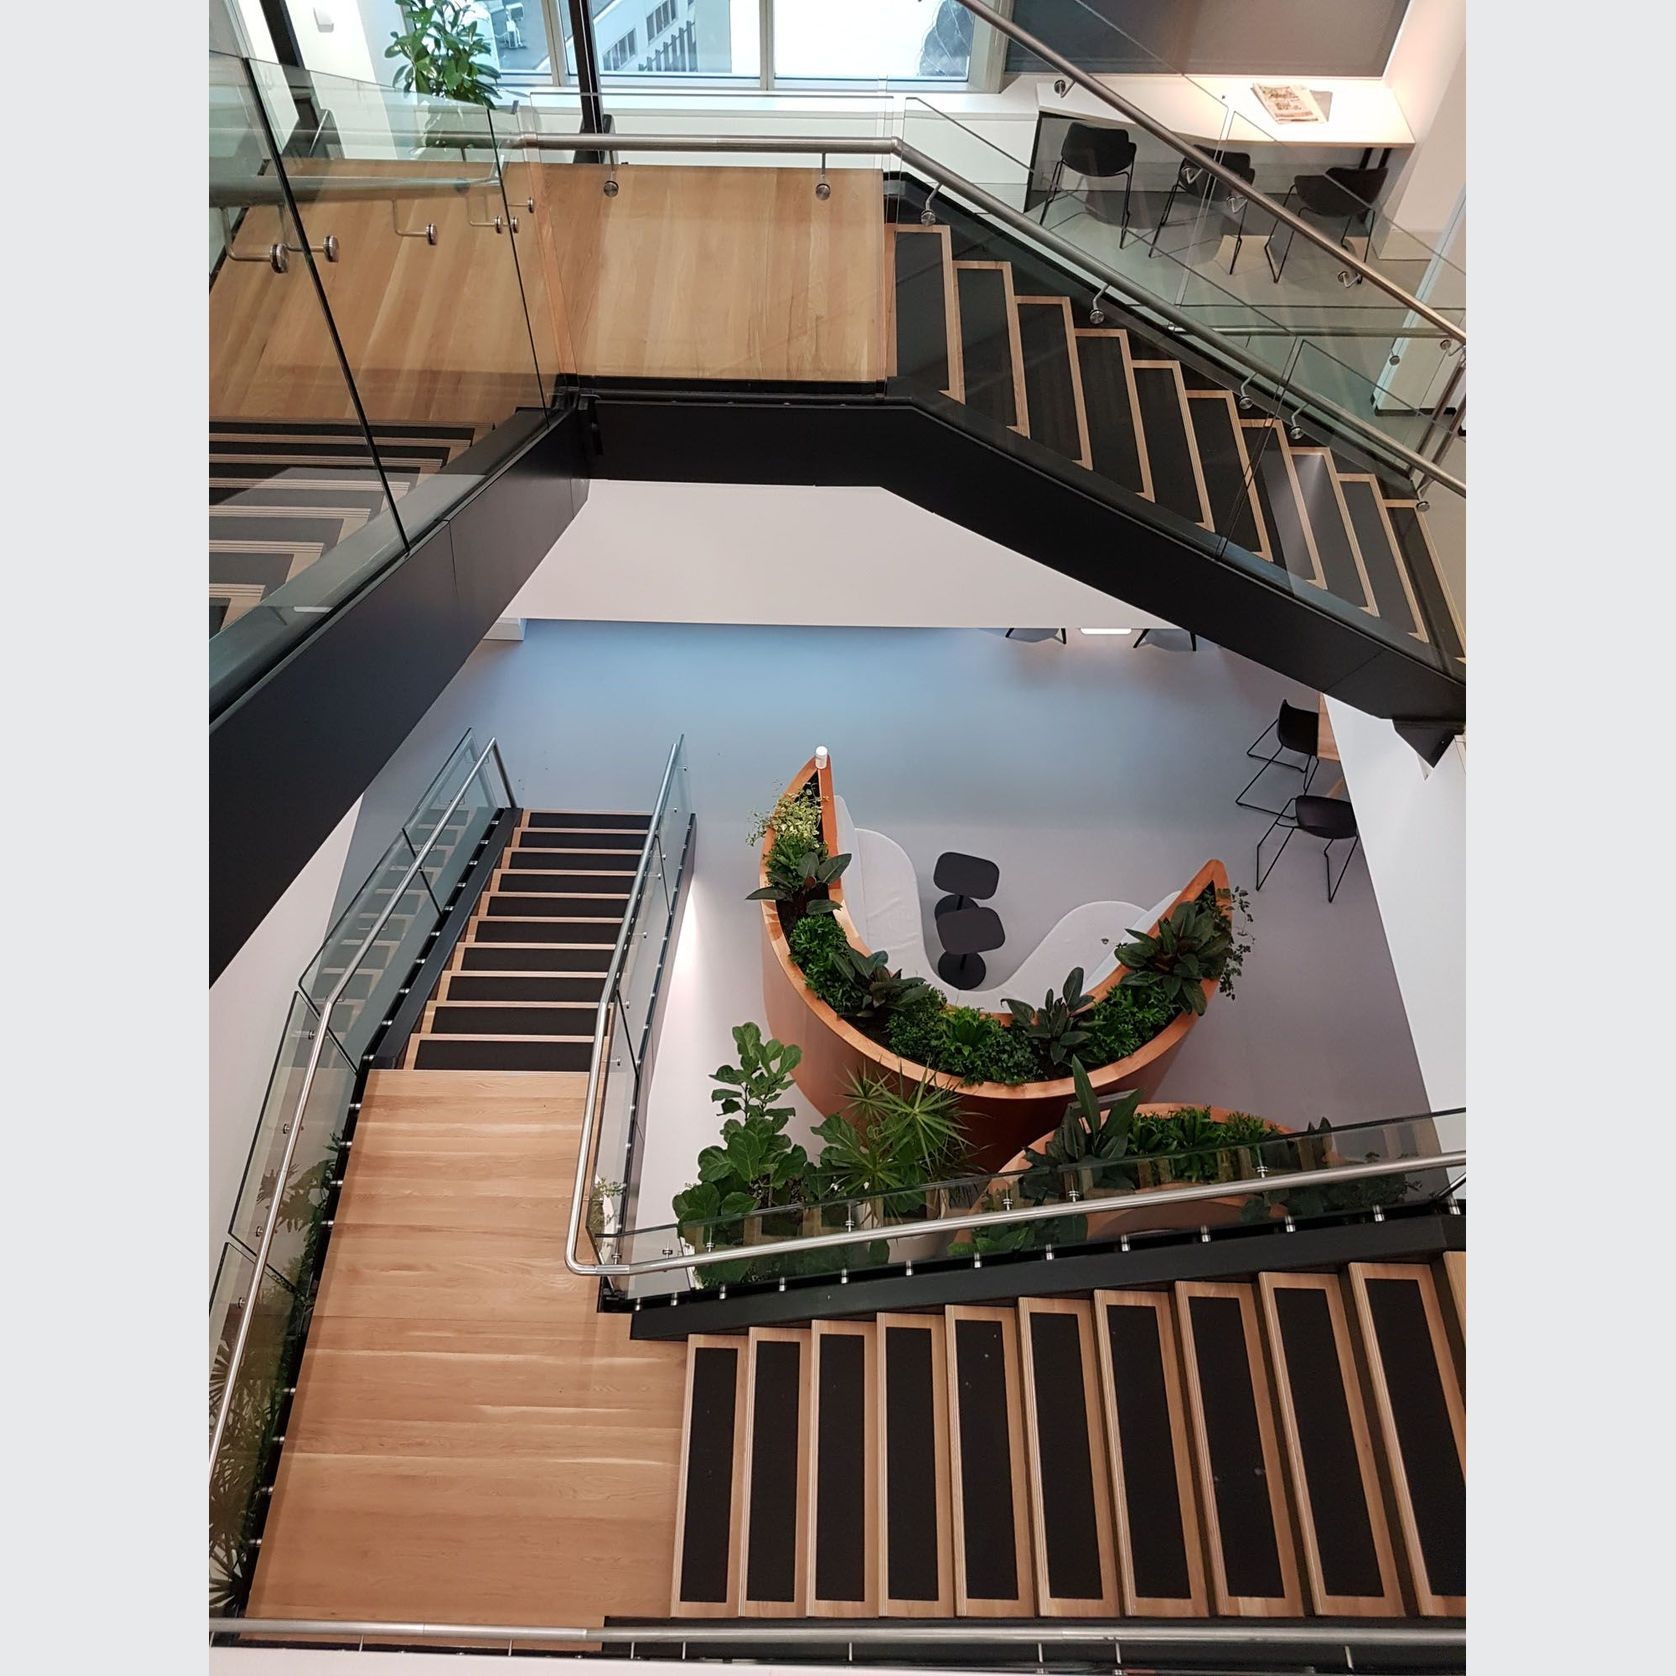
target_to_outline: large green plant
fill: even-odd
[[[1231,997],[1251,944],[1236,937],[1235,914],[1241,915],[1242,929],[1248,927],[1250,918],[1244,890],[1208,890],[1195,899],[1177,904],[1151,934],[1129,928],[1134,941],[1117,947],[1117,957],[1126,970],[1120,985],[1156,989],[1165,1000],[1202,1015],[1206,1005],[1203,983],[1215,980],[1221,993]]]
[[[1095,1003],[1082,989],[1084,973],[1080,966],[1069,971],[1059,994],[1049,989],[1039,1009],[1022,1000],[1006,998],[1003,1003],[1013,1015],[1013,1028],[1029,1040],[1046,1070],[1060,1074],[1070,1066],[1078,1048],[1089,1039],[1081,1018]]]
[[[836,974],[855,994],[845,1014],[864,1028],[881,1027],[898,1011],[921,1009],[941,1004],[942,996],[921,977],[904,977],[900,969],[890,970],[886,950],[863,955],[847,943],[832,952],[832,965]]]
[[[845,1112],[829,1116],[814,1132],[824,1143],[813,1177],[823,1198],[844,1201],[878,1197],[888,1215],[915,1216],[925,1213],[925,1187],[959,1175],[968,1167],[964,1128],[958,1096],[926,1079],[903,1088],[895,1080],[872,1071],[851,1075]]]
[[[491,107],[499,90],[500,71],[487,56],[490,46],[465,0],[396,0],[402,28],[391,32],[391,44],[386,48],[384,57],[403,60],[394,77],[397,89]]]
[[[964,1082],[996,1082],[1013,1085],[1033,1080],[1037,1074],[1037,1059],[1031,1044],[1022,1034],[991,1015],[970,1008],[923,1008],[898,1011],[889,1020],[886,1037],[891,1050],[904,1059],[957,1077]]]

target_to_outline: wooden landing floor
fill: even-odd
[[[682,1344],[630,1343],[627,1316],[596,1313],[597,1288],[566,1270],[562,1249],[586,1077],[572,1073],[476,1073],[404,1070],[374,1073],[366,1089],[248,1608],[250,1615],[599,1625],[607,1614],[659,1616],[667,1612],[672,1566],[685,1356]]]

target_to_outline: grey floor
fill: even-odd
[[[731,1055],[730,1025],[762,1016],[759,911],[742,899],[754,885],[754,855],[744,841],[751,810],[769,806],[793,770],[823,743],[857,822],[891,833],[916,862],[929,927],[934,860],[948,847],[993,857],[1002,871],[996,906],[1009,937],[990,969],[1001,980],[1068,907],[1105,896],[1151,903],[1217,856],[1237,883],[1253,883],[1253,848],[1268,821],[1232,803],[1251,770],[1243,752],[1286,698],[1313,705],[1313,695],[1238,657],[1171,632],[1158,646],[1070,634],[1070,644],[1020,645],[995,632],[530,622],[526,641],[479,648],[367,794],[345,877],[361,878],[463,728],[498,737],[524,803],[537,808],[649,808],[671,740],[685,732],[699,835],[692,894],[673,971],[650,1106],[639,1225],[666,1221],[668,1196],[691,1178],[693,1155],[714,1136],[708,1073]],[[1160,1091],[1165,1096],[1248,1109],[1294,1126],[1326,1115],[1339,1122],[1423,1111],[1422,1083],[1366,869],[1358,856],[1334,904],[1326,903],[1320,845],[1299,835],[1255,903],[1255,946],[1235,1001],[1217,1000],[1190,1036]],[[1274,794],[1288,796],[1297,779],[1275,773]]]

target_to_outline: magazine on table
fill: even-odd
[[[1325,121],[1325,116],[1317,99],[1306,87],[1296,84],[1278,84],[1254,83],[1253,90],[1272,118],[1278,123],[1319,123]]]

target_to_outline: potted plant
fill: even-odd
[[[493,108],[501,74],[469,0],[395,0],[402,28],[392,32],[384,57],[401,60],[393,81],[399,90]]]

